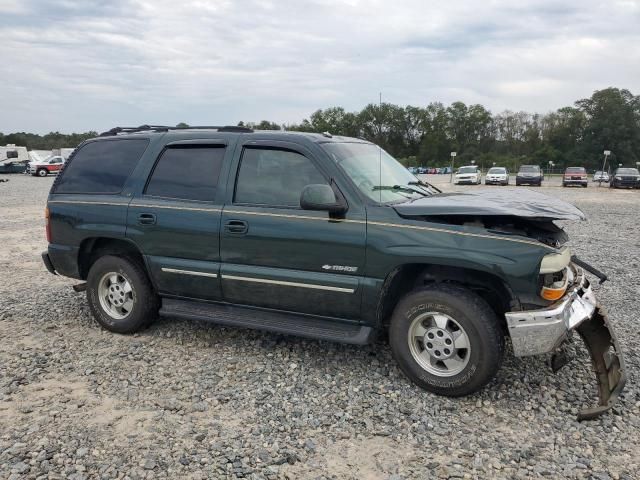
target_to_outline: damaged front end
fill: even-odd
[[[525,356],[552,353],[552,366],[555,372],[567,362],[562,359],[561,347],[573,331],[577,331],[590,353],[598,384],[599,402],[598,406],[581,410],[578,415],[578,420],[594,419],[611,408],[624,388],[626,377],[621,349],[604,311],[599,305],[593,292],[589,281],[584,274],[583,270],[572,263],[570,267],[571,284],[564,296],[547,308],[537,310],[509,312],[505,314],[515,356]]]
[[[393,206],[401,217],[438,224],[462,226],[505,239],[529,239],[547,247],[540,263],[534,292],[523,294],[518,303],[511,303],[512,311],[504,313],[515,356],[552,354],[551,366],[556,371],[568,362],[563,347],[574,331],[580,335],[589,351],[598,384],[599,400],[598,406],[581,410],[578,415],[579,420],[595,418],[611,408],[624,388],[626,378],[621,350],[612,328],[599,304],[584,271],[599,277],[601,283],[606,280],[606,275],[572,255],[567,245],[568,235],[555,221],[585,220],[585,214],[574,206],[556,198],[529,191],[489,191],[480,191],[466,193],[456,192],[415,199]]]

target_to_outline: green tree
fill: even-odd
[[[592,166],[598,165],[602,158],[603,150],[610,150],[615,156],[615,161],[630,166],[640,160],[640,98],[632,94],[629,90],[610,87],[596,92],[589,98],[576,101],[576,107],[586,116],[586,123],[582,139],[581,152],[586,163]]]

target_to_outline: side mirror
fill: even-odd
[[[327,211],[332,214],[340,214],[347,211],[347,205],[345,200],[339,192],[337,193],[330,185],[324,184],[311,184],[304,187],[301,193],[300,202],[301,208],[306,210]]]

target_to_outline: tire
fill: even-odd
[[[394,311],[389,329],[389,340],[393,355],[404,374],[419,387],[436,394],[454,397],[468,395],[480,389],[495,376],[501,365],[505,347],[503,335],[495,313],[484,300],[468,289],[456,286],[441,284],[414,291],[401,299]],[[440,336],[433,344],[428,341],[430,334]],[[456,341],[464,345],[466,340],[467,348],[455,348]],[[437,359],[436,355],[448,361],[451,368],[442,361]],[[447,349],[447,345],[453,345],[454,349]]]
[[[90,268],[87,280],[87,297],[90,309],[95,319],[104,328],[115,333],[133,333],[145,327],[158,317],[159,300],[143,267],[139,262],[130,257],[106,255],[96,260]],[[113,300],[108,299],[113,295]]]
[[[44,169],[38,169],[36,173],[37,176],[42,177],[46,177],[48,174],[49,173],[48,170],[43,168]]]

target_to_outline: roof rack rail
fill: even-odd
[[[242,126],[200,126],[176,127],[157,125],[142,125],[138,127],[115,127],[98,135],[101,136],[113,136],[123,134],[142,132],[150,131],[155,132],[164,132],[176,130],[215,130],[221,132],[252,133],[254,130],[250,128]]]

